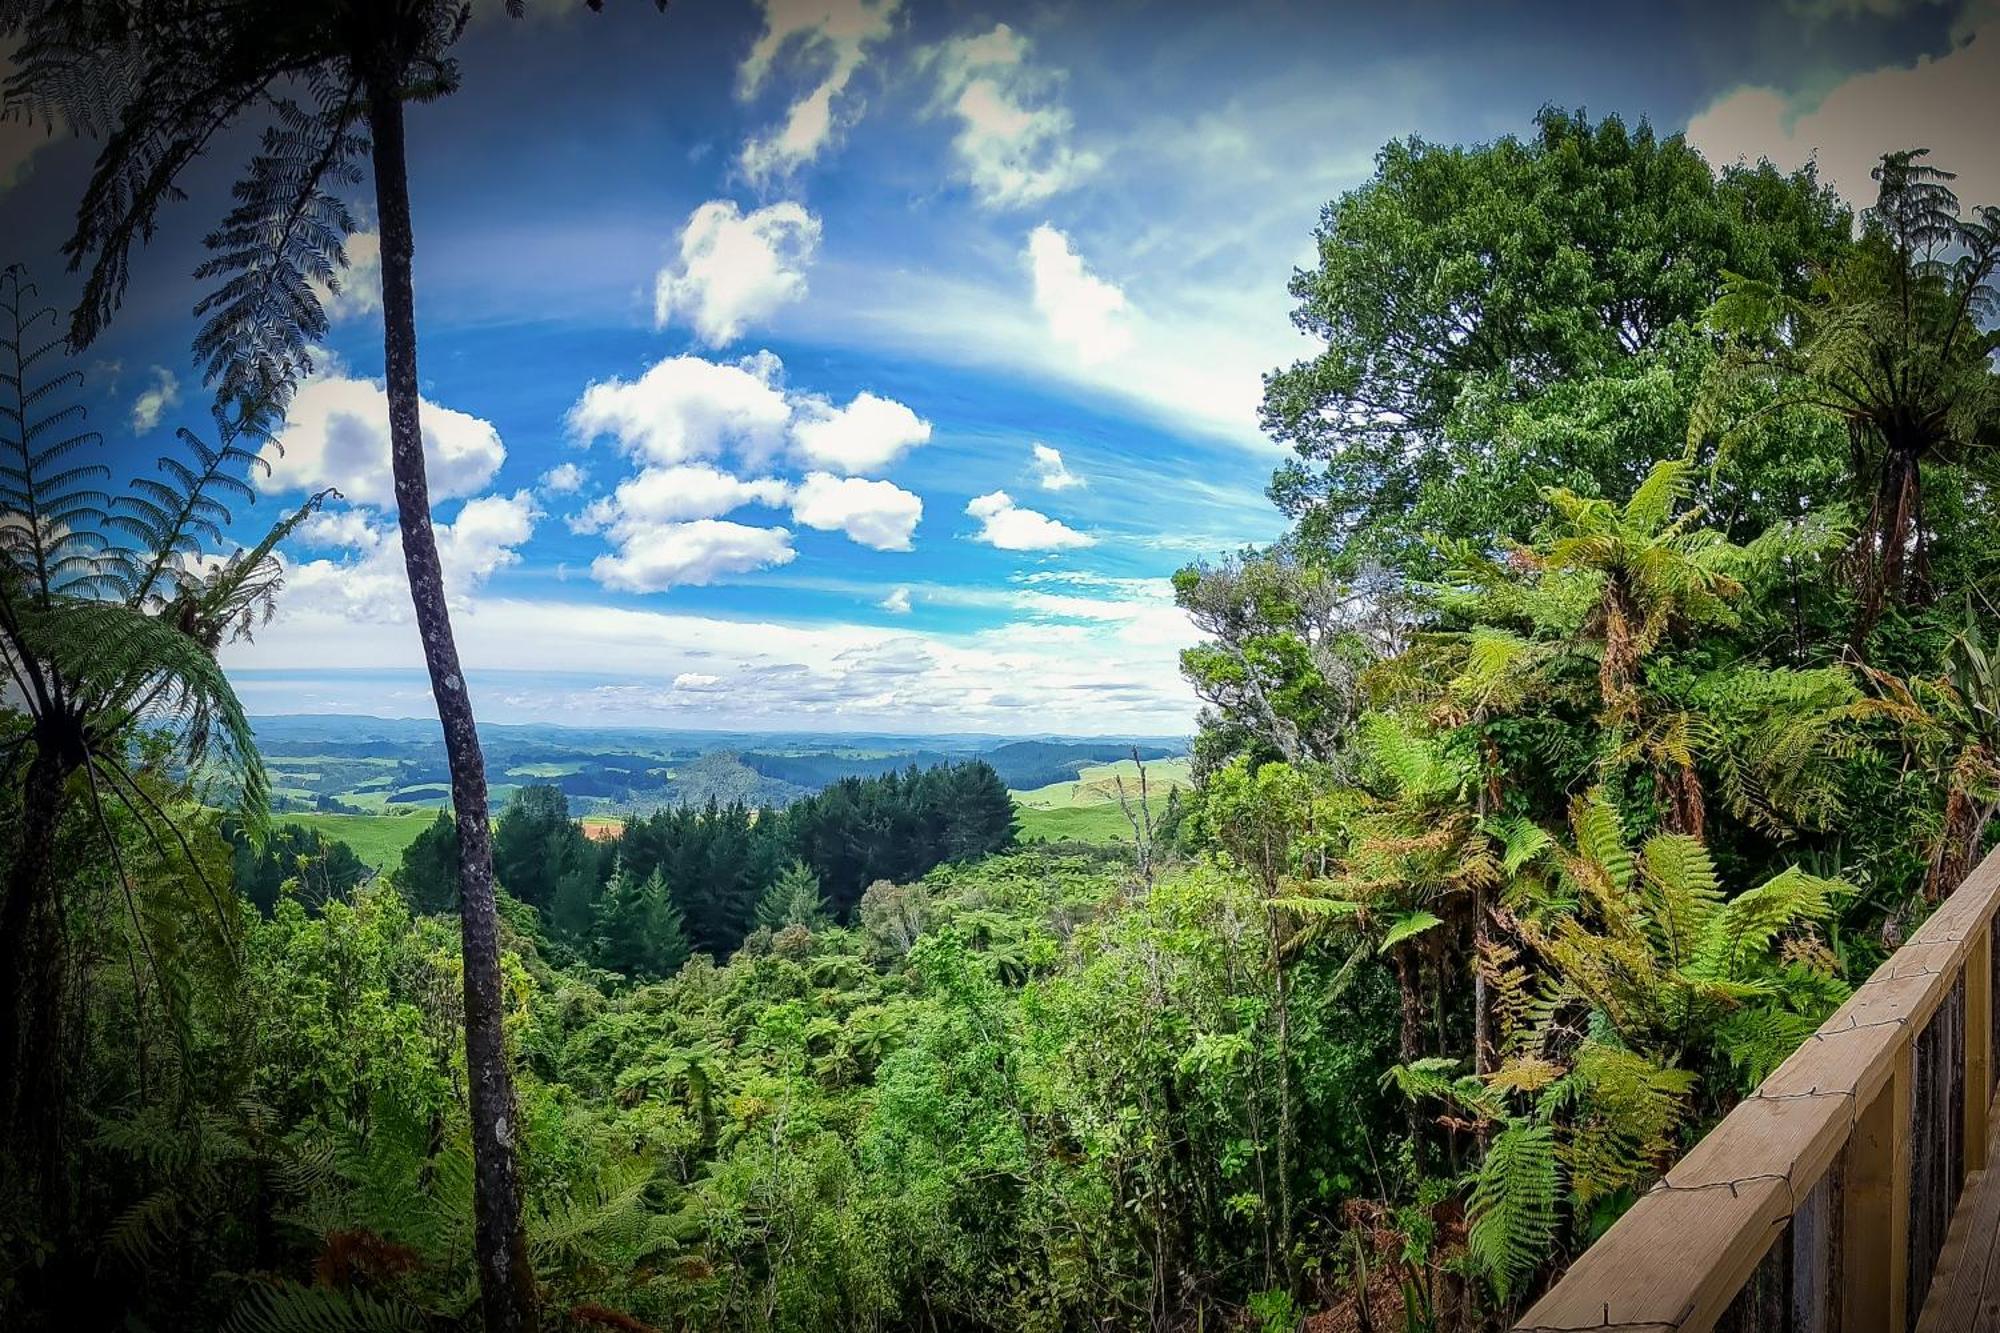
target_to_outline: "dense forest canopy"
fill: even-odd
[[[1712,166],[1677,135],[1551,109],[1524,135],[1476,145],[1391,142],[1366,183],[1330,203],[1292,295],[1315,354],[1268,377],[1264,424],[1297,452],[1272,482],[1287,536],[1183,570],[1174,590],[1202,637],[1181,662],[1204,707],[1187,799],[1118,786],[1121,842],[1020,844],[1011,783],[1074,772],[1074,754],[1027,742],[1000,758],[881,770],[853,758],[762,754],[748,768],[816,789],[783,806],[711,798],[586,831],[557,782],[524,782],[490,820],[473,719],[446,711],[445,810],[378,876],[341,842],[271,815],[263,766],[215,650],[283,591],[273,551],[305,509],[246,551],[222,535],[254,476],[249,445],[318,308],[257,339],[258,311],[224,301],[202,345],[222,390],[219,439],[187,431],[155,475],[115,491],[71,396],[74,372],[19,270],[0,281],[0,490],[0,647],[15,685],[0,731],[6,899],[0,917],[0,1320],[10,1328],[996,1330],[1207,1327],[1489,1330],[1509,1319],[1824,1018],[1994,842],[2000,799],[2000,404],[1993,366],[1997,229],[1921,151],[1887,155],[1873,204],[1852,215],[1810,170]],[[394,33],[408,86],[317,43],[386,38],[274,29],[245,59],[301,61],[369,105],[365,126],[336,96],[293,128],[344,163],[400,131],[400,99],[449,91],[446,31]],[[78,244],[96,256],[77,331],[113,316],[128,246],[117,139]],[[260,157],[223,241],[253,245],[260,197],[291,176]],[[274,258],[289,294],[328,272],[323,254]],[[427,646],[450,648],[448,619],[412,579]],[[80,32],[44,15],[38,70]],[[229,88],[245,71],[177,46]]]

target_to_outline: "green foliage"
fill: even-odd
[[[801,861],[794,861],[772,883],[758,903],[755,920],[760,928],[776,931],[795,926],[811,930],[822,929],[831,924],[832,918],[821,893],[817,876]]]
[[[332,840],[313,830],[287,821],[272,828],[259,847],[239,830],[234,832],[233,882],[238,893],[267,916],[272,912],[280,896],[291,892],[310,906],[345,896],[363,880],[368,870],[347,844]]]
[[[1510,1124],[1492,1138],[1468,1197],[1467,1254],[1491,1280],[1497,1296],[1504,1304],[1543,1263],[1557,1236],[1560,1219],[1560,1175],[1553,1132],[1549,1125],[1528,1122]]]
[[[639,982],[662,979],[677,971],[689,956],[690,949],[681,917],[658,870],[640,880],[622,868],[613,874],[595,909],[595,958],[599,965]]]
[[[1780,291],[1803,295],[1815,265],[1841,250],[1849,217],[1809,170],[1786,178],[1766,166],[1714,172],[1681,137],[1658,138],[1649,127],[1545,109],[1532,137],[1461,148],[1407,138],[1383,148],[1372,179],[1327,206],[1319,228],[1317,265],[1295,276],[1296,321],[1325,347],[1267,378],[1264,425],[1300,455],[1275,478],[1273,495],[1311,541],[1338,543],[1337,562],[1354,569],[1371,560],[1409,568],[1433,532],[1491,542],[1524,539],[1537,494],[1551,485],[1603,496],[1627,493],[1665,442],[1682,438],[1702,376],[1704,349],[1686,336],[1722,290],[1724,273],[1750,274]]]
[[[456,912],[459,880],[459,854],[456,824],[450,812],[441,810],[426,829],[405,847],[394,880],[413,910],[425,915]]]
[[[1735,367],[1772,380],[1779,392],[1828,415],[1844,427],[1854,447],[1854,508],[1868,515],[1855,561],[1861,603],[1856,642],[1867,645],[1885,605],[1922,604],[1931,598],[1933,562],[1968,570],[1966,543],[1978,544],[1994,518],[1986,495],[2000,470],[2000,379],[1990,359],[2000,336],[1988,330],[2000,300],[2000,209],[1984,206],[1966,217],[1949,183],[1955,175],[1926,162],[1927,148],[1886,152],[1872,174],[1879,187],[1875,204],[1862,212],[1863,237],[1827,266],[1809,293],[1781,290],[1768,281],[1734,272],[1709,315],[1711,325],[1734,338]],[[1926,501],[1926,477],[1941,473],[1945,482],[1970,481],[1972,502],[1966,509]]]
[[[1015,843],[1021,829],[1000,774],[982,762],[867,775],[849,755],[716,760],[698,775],[746,798],[657,811],[594,843],[553,786],[523,786],[496,821],[505,1041],[521,1072],[516,1116],[531,1266],[551,1320],[566,1325],[776,1331],[1299,1325],[1322,1297],[1346,1315],[1497,1326],[1845,999],[1849,986],[1986,847],[2000,803],[2000,671],[1979,572],[1997,569],[1985,513],[1986,335],[1942,348],[1941,300],[1985,309],[1984,245],[1912,155],[1892,156],[1861,239],[1810,173],[1710,169],[1678,138],[1547,111],[1534,138],[1467,149],[1392,143],[1370,182],[1332,205],[1296,294],[1325,351],[1269,380],[1266,419],[1302,456],[1273,492],[1300,523],[1280,546],[1183,571],[1175,595],[1207,638],[1182,663],[1205,707],[1191,794],[1176,793],[1151,848]],[[0,813],[11,883],[39,791],[81,1025],[46,1095],[88,1142],[54,1156],[66,1210],[0,1213],[2,1317],[46,1327],[55,1291],[84,1303],[76,1326],[366,1329],[462,1326],[477,1305],[460,932],[456,927],[458,827],[441,812],[378,885],[345,847],[301,828],[250,838],[199,800],[220,773],[256,808],[256,768],[212,653],[277,591],[269,544],[208,563],[255,435],[190,436],[123,505],[101,493],[73,413],[33,419],[18,403],[6,501],[63,518],[1,527],[0,636],[32,690],[39,671],[88,697],[103,744],[52,788],[12,756],[47,753],[46,709],[0,723],[20,801]],[[1866,353],[1911,333],[1914,367],[1950,363],[1925,512],[1932,591],[1874,612],[1848,588],[1855,555],[1882,563],[1880,490],[1849,488],[1847,441],[1797,389],[1860,382]],[[306,231],[258,241],[247,228],[304,142],[346,160],[340,108],[287,109],[219,246],[207,341],[244,370],[218,385],[238,405],[296,372],[304,347],[254,345],[260,313],[320,264],[346,222],[329,199],[302,194]],[[841,776],[786,810],[752,808],[764,771]],[[9,1141],[0,1186],[11,1205],[27,1178]],[[113,253],[88,301],[103,307],[124,260]],[[1030,742],[1013,759],[1040,772],[1062,756]]]

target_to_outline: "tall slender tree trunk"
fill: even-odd
[[[1276,910],[1268,905],[1269,899],[1276,896],[1279,887],[1274,883],[1268,887],[1265,914],[1273,975],[1279,1071],[1279,1121],[1276,1151],[1279,1197],[1279,1239],[1283,1272],[1288,1292],[1296,1288],[1295,1260],[1292,1249],[1292,1214],[1290,1144],[1296,1133],[1292,1094],[1292,1068],[1288,981],[1282,954],[1283,941]]]
[[[4,904],[0,904],[0,1128],[12,1140],[31,1068],[25,1054],[27,1021],[37,1003],[54,1004],[56,997],[30,994],[42,969],[33,966],[33,940],[37,915],[48,889],[69,766],[58,750],[38,740],[36,756],[26,772],[20,837],[7,878]]]
[[[1906,546],[1917,536],[1917,516],[1921,510],[1921,446],[1912,447],[1892,439],[1886,441],[1882,472],[1872,506],[1863,559],[1862,607],[1854,638],[1854,647],[1865,661],[1867,644],[1887,605],[1905,603]]]
[[[485,771],[471,703],[454,641],[430,509],[420,423],[412,269],[413,242],[407,181],[402,92],[398,79],[379,75],[370,79],[368,106],[380,234],[386,387],[389,407],[392,463],[405,564],[429,676],[444,734],[458,837],[465,1029],[475,1180],[475,1243],[485,1327],[489,1333],[524,1333],[535,1326],[535,1290],[521,1217],[515,1144],[518,1116],[503,1034],[498,929]]]

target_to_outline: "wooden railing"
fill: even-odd
[[[1907,1333],[1915,1327],[1967,1174],[1985,1169],[1996,1041],[1994,919],[2000,900],[2000,851],[1993,853],[1829,1020],[1581,1256],[1515,1328],[1524,1331],[1619,1330],[1623,1333]]]

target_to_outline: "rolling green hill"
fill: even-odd
[[[1122,782],[1127,798],[1137,798],[1139,766],[1129,759],[1110,763],[1090,765],[1081,769],[1076,778],[1014,793],[1017,803],[1025,808],[1045,810],[1108,805],[1115,810],[1118,798],[1118,784]],[[1190,762],[1184,757],[1146,761],[1145,772],[1149,796],[1163,802],[1169,791],[1191,787]]]
[[[276,817],[276,822],[297,824],[316,830],[324,836],[347,844],[367,864],[379,871],[391,869],[397,864],[403,851],[436,817],[436,809],[417,809],[407,813],[362,814],[288,813]]]

